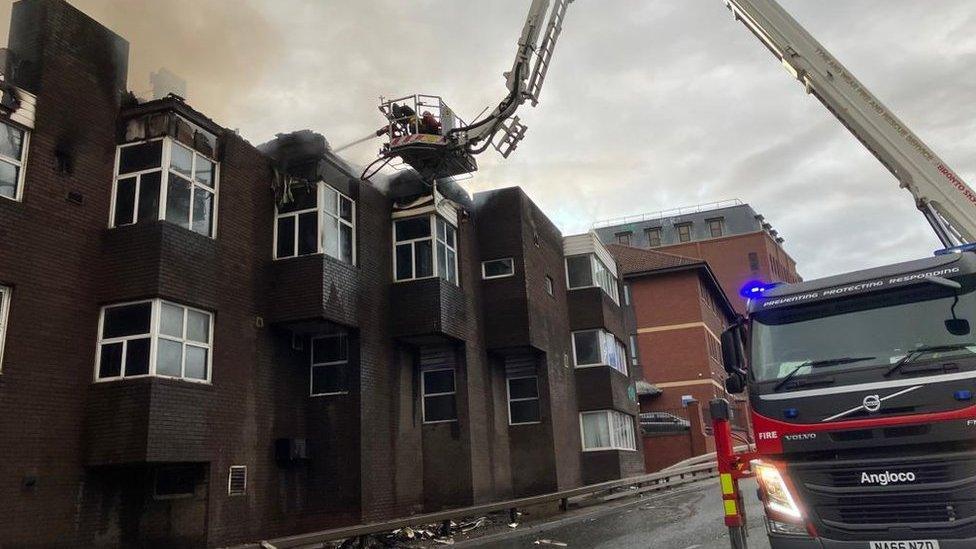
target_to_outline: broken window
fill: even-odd
[[[452,225],[436,215],[394,220],[394,233],[395,281],[403,281],[434,277],[436,276],[458,285],[457,266],[457,253],[456,230]]]
[[[627,376],[628,372],[626,362],[626,351],[622,343],[609,332],[601,329],[573,331],[574,357],[576,367],[609,366]]]
[[[6,336],[11,296],[11,289],[8,287],[0,286],[0,371],[2,371],[4,342]]]
[[[509,277],[514,275],[514,263],[513,258],[506,258],[502,259],[491,260],[482,262],[482,273],[484,279],[488,279]]]
[[[316,396],[348,393],[347,379],[348,369],[348,337],[346,333],[337,333],[313,337],[311,342],[310,396]]]
[[[675,227],[678,237],[679,242],[687,242],[691,241],[691,233],[692,223],[684,223],[682,224],[675,225]]]
[[[583,449],[585,451],[612,450],[636,450],[636,441],[634,435],[633,417],[615,410],[600,410],[602,411],[582,412],[580,415]]]
[[[275,232],[275,259],[323,253],[350,264],[355,264],[355,205],[353,201],[324,182],[312,184],[292,184],[289,191],[289,201],[277,205]]]
[[[515,425],[537,423],[541,421],[541,415],[537,377],[538,376],[511,377],[507,379],[509,410],[509,425]]]
[[[96,362],[96,376],[99,381],[149,375],[177,378],[194,381],[209,381],[210,373],[212,330],[212,314],[157,299],[137,303],[109,306],[102,309],[100,334]],[[151,361],[151,352],[155,344],[155,361]],[[154,317],[159,319],[155,327],[152,321]]]
[[[454,369],[432,369],[422,371],[422,399],[423,419],[424,423],[432,423],[456,421],[457,417],[455,374]]]
[[[7,122],[0,122],[0,196],[14,200],[20,200],[22,196],[24,164],[29,137],[29,133]]]
[[[650,228],[645,230],[645,234],[647,238],[649,247],[658,247],[662,245],[662,232],[660,226],[655,228]]]
[[[160,138],[119,146],[111,219],[113,228],[148,221],[164,220],[209,237],[213,237],[215,211],[217,175],[217,164],[211,159],[168,138]]]

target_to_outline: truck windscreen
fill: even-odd
[[[750,367],[754,380],[759,382],[780,379],[796,370],[794,378],[816,373],[836,373],[857,369],[895,364],[910,353],[917,352],[913,360],[925,360],[949,355],[953,357],[976,356],[976,334],[971,329],[961,334],[957,320],[951,328],[945,321],[955,319],[969,320],[976,329],[976,294],[973,275],[958,279],[963,288],[956,290],[930,282],[887,291],[846,297],[798,306],[764,311],[753,316],[751,329],[752,349]],[[923,358],[924,348],[939,347]]]

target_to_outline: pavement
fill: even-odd
[[[722,502],[717,480],[710,480],[680,488],[674,491],[615,506],[595,508],[590,512],[584,512],[538,524],[525,526],[513,531],[481,537],[456,543],[456,547],[486,547],[508,549],[546,549],[562,547],[604,549],[658,548],[663,549],[730,549],[727,530],[722,519]],[[762,517],[762,507],[756,495],[756,483],[750,479],[742,483],[749,522],[749,549],[769,549]]]

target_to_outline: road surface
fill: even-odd
[[[507,549],[527,548],[544,549],[566,546],[570,548],[619,549],[730,549],[726,528],[723,522],[721,496],[717,481],[708,481],[676,493],[645,500],[582,518],[556,520],[549,524],[532,527],[521,533],[513,532],[502,540],[494,536],[459,544],[463,547],[495,547]],[[762,508],[756,496],[756,485],[751,479],[742,483],[749,521],[749,549],[769,549],[762,518]]]

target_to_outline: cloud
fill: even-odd
[[[926,255],[938,245],[907,192],[816,100],[806,94],[742,25],[734,21],[721,0],[578,0],[572,3],[539,106],[519,113],[530,132],[514,154],[505,161],[491,151],[479,156],[480,171],[463,184],[473,191],[518,184],[568,233],[582,231],[599,219],[737,197],[751,203],[787,240],[785,246],[807,279]],[[282,132],[312,127],[336,145],[364,136],[384,123],[376,110],[378,98],[421,92],[439,94],[467,119],[499,101],[505,93],[502,72],[509,70],[529,0],[456,1],[446,0],[275,1],[173,0],[74,0],[74,4],[131,41],[130,87],[138,92],[148,88],[148,72],[164,66],[189,80],[189,103],[256,143]],[[976,120],[969,112],[976,87],[975,4],[966,0],[861,0],[841,2],[782,0],[785,7],[966,180],[976,179],[976,160],[970,151]],[[365,165],[381,143],[375,141],[348,150],[350,160]]]

